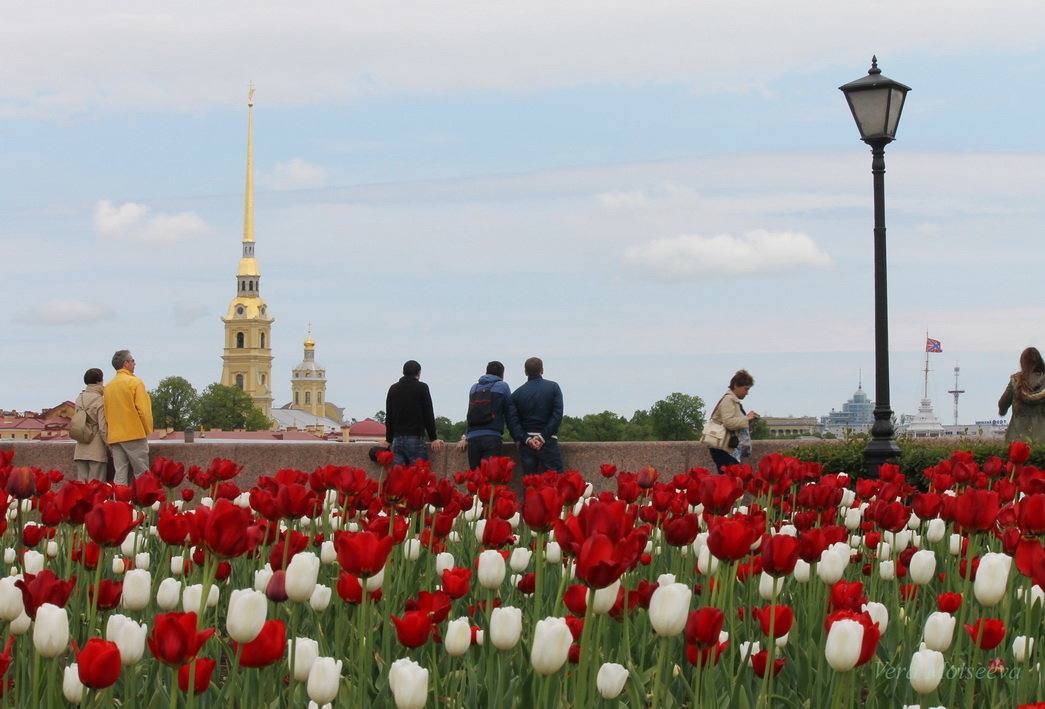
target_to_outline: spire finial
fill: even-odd
[[[248,96],[248,120],[247,143],[246,174],[245,205],[243,242],[254,242],[254,214],[253,191],[253,135],[252,122],[253,98],[255,91],[254,84],[250,81]]]
[[[877,64],[877,59],[876,55],[872,55],[872,60],[871,67],[868,72],[869,75],[880,75],[881,71]]]

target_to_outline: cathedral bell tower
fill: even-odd
[[[271,415],[272,398],[271,387],[271,326],[274,321],[260,295],[260,273],[255,255],[253,187],[253,139],[252,118],[254,89],[251,85],[248,97],[247,155],[244,226],[241,257],[236,277],[237,294],[230,303],[226,316],[221,319],[224,324],[225,340],[221,385],[239,387],[251,396],[255,404],[267,417]]]
[[[293,400],[291,408],[306,412],[319,417],[327,417],[325,399],[326,383],[325,370],[315,362],[315,344],[310,332],[304,343],[304,353],[302,362],[293,370],[291,385]]]

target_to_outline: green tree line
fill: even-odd
[[[237,387],[212,383],[200,393],[185,379],[177,376],[171,376],[160,381],[156,388],[149,392],[152,404],[154,426],[159,429],[171,428],[175,430],[198,429],[244,430],[253,431],[270,429],[272,423],[254,404],[250,395]]]

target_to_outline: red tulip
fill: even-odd
[[[180,546],[184,544],[189,532],[189,522],[185,515],[179,513],[173,505],[165,504],[160,508],[157,520],[157,531],[161,539],[167,544],[173,546]]]
[[[362,602],[364,593],[362,585],[357,577],[342,571],[340,573],[336,588],[338,595],[346,602],[352,604],[358,604]],[[382,590],[379,589],[369,594],[370,599],[377,601],[382,597]]]
[[[690,612],[687,621],[684,632],[687,644],[704,648],[714,647],[718,644],[724,621],[724,614],[722,610],[714,607],[707,606]]]
[[[110,610],[116,607],[119,603],[122,597],[123,582],[115,582],[108,579],[102,579],[99,585],[99,591],[97,595],[97,608],[101,610]],[[92,602],[95,600],[95,588],[92,584],[89,588],[89,596]]]
[[[775,577],[786,576],[793,572],[799,557],[799,539],[786,534],[777,534],[763,540],[761,558],[763,571]]]
[[[939,593],[937,597],[938,607],[940,611],[952,614],[956,613],[962,603],[962,594],[954,592]]]
[[[596,532],[583,541],[576,555],[576,574],[578,579],[592,588],[604,588],[614,583],[629,569],[635,566],[645,547],[648,537],[646,531],[634,530],[625,538],[615,541],[605,534]]]
[[[1010,444],[1008,455],[1009,460],[1013,463],[1019,465],[1026,463],[1030,455],[1030,448],[1027,443],[1020,441],[1015,441]]]
[[[259,634],[253,641],[241,644],[233,642],[233,649],[240,653],[239,663],[241,667],[254,668],[264,667],[275,663],[282,659],[286,644],[286,630],[284,621],[279,619],[265,621]]]
[[[1035,493],[1024,496],[1015,506],[1017,523],[1024,535],[1037,535],[1045,532],[1045,493]]]
[[[243,466],[236,465],[234,462],[226,459],[214,458],[205,474],[208,477],[214,480],[230,480],[238,475],[243,468]]]
[[[447,592],[451,598],[457,599],[467,595],[470,589],[470,579],[473,573],[471,570],[463,568],[454,568],[450,569],[445,569],[442,573],[442,582],[443,590]]]
[[[23,579],[16,580],[14,585],[21,590],[24,608],[29,617],[35,619],[37,608],[44,603],[48,603],[64,608],[76,582],[75,576],[66,581],[58,577],[49,569],[44,569],[38,574],[25,574]]]
[[[979,619],[972,625],[964,624],[964,628],[969,634],[972,639],[981,649],[988,650],[994,649],[1001,643],[1005,636],[1006,631],[1004,621],[999,619]]]
[[[437,625],[447,619],[451,608],[451,597],[443,591],[430,592],[420,591],[416,599],[412,598],[405,602],[405,611],[420,611],[425,613],[433,624]]]
[[[672,546],[681,547],[691,544],[699,532],[699,522],[696,514],[686,514],[669,518],[663,524],[662,529],[665,543]]]
[[[20,499],[26,499],[34,496],[38,494],[37,485],[37,475],[40,471],[36,468],[24,467],[14,467],[9,470],[6,483],[6,491],[11,495]]]
[[[88,687],[96,689],[102,689],[114,685],[119,678],[121,667],[121,658],[119,649],[116,643],[99,638],[90,638],[85,644],[82,650],[77,654],[78,673],[81,683]]]
[[[375,575],[383,569],[395,540],[390,536],[381,537],[371,531],[362,532],[335,532],[334,542],[338,560],[343,570],[355,576],[365,578]]]
[[[156,614],[153,631],[147,640],[151,653],[161,662],[171,665],[181,665],[194,658],[202,646],[215,632],[214,628],[198,631],[196,612],[178,613]]]
[[[768,650],[762,650],[750,657],[753,669],[758,677],[764,677],[767,670],[768,658]],[[770,672],[770,676],[775,676],[780,672],[788,658],[784,657],[774,660],[773,666]]]
[[[184,464],[171,461],[161,457],[158,457],[153,460],[150,472],[161,482],[163,486],[170,488],[179,487],[185,476],[185,468]]]
[[[121,544],[133,527],[137,525],[140,520],[136,516],[131,504],[110,500],[96,504],[94,508],[85,515],[84,521],[87,533],[94,542],[102,546],[116,546]]]
[[[202,545],[212,554],[220,558],[234,558],[254,549],[261,540],[262,532],[254,523],[254,518],[250,510],[239,507],[227,499],[222,498],[215,501],[212,508],[198,507],[193,513],[186,515],[189,522],[193,542]]]
[[[769,637],[776,638],[784,636],[791,630],[794,618],[792,608],[787,605],[768,605],[761,608],[753,608],[753,614],[760,624],[762,632]]]
[[[193,694],[200,695],[208,689],[213,672],[217,664],[215,660],[207,658],[198,658],[179,668],[178,673],[178,686],[182,692],[189,692],[190,673],[193,675]]]
[[[521,511],[521,516],[526,525],[536,532],[548,532],[559,518],[562,511],[563,502],[556,489],[548,486],[535,489],[527,487]]]
[[[426,613],[422,611],[406,611],[401,619],[392,615],[392,620],[395,625],[398,640],[403,646],[414,648],[424,645],[430,636],[434,626]]]
[[[739,480],[731,475],[710,475],[700,480],[700,498],[706,512],[719,515],[728,513],[743,493],[743,489]]]
[[[994,491],[975,489],[970,488],[954,498],[953,509],[954,520],[967,532],[985,531],[991,528],[995,523],[1000,507],[999,495]]]
[[[150,507],[156,502],[162,499],[166,499],[166,494],[162,484],[159,479],[150,472],[137,476],[130,486],[132,502],[137,506],[142,507]]]
[[[587,598],[589,591],[588,587],[580,584],[571,584],[564,593],[563,600],[566,607],[573,615],[584,617],[587,607]]]
[[[752,547],[761,535],[761,531],[750,517],[738,518],[715,518],[711,524],[707,544],[711,553],[720,560],[738,560],[748,555]]]
[[[707,646],[687,645],[686,654],[687,660],[693,665],[697,667],[705,667],[712,666],[717,664],[722,653],[728,646],[728,641]]]

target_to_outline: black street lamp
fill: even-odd
[[[874,203],[874,262],[876,391],[872,437],[864,450],[864,458],[870,475],[877,478],[879,466],[900,453],[894,438],[890,403],[887,274],[884,181],[885,166],[884,147],[894,139],[906,94],[910,88],[882,75],[876,60],[874,56],[867,75],[840,87],[848,102],[863,141],[871,146]]]

